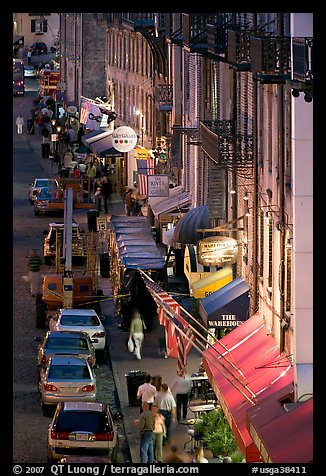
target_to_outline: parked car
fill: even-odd
[[[56,245],[58,241],[62,248],[63,239],[64,223],[59,223],[53,222],[49,224],[49,229],[44,231],[45,238],[44,241],[44,248],[43,252],[45,264],[51,264],[55,258],[56,252]],[[81,230],[78,223],[73,222],[72,227],[72,260],[76,262],[77,261],[84,261],[86,258],[86,252],[81,234]]]
[[[58,196],[58,188],[51,187],[42,187],[39,192],[34,202],[34,212],[35,216],[42,214],[48,214],[57,213],[64,214],[64,207],[63,201],[59,201]]]
[[[39,386],[39,391],[41,396],[42,408],[44,415],[48,415],[51,408],[59,402],[64,401],[95,401],[97,395],[96,380],[94,372],[86,359],[69,355],[63,355],[61,356],[53,356],[48,358],[46,364],[42,369],[40,373]]]
[[[37,74],[36,71],[33,66],[29,65],[24,65],[24,77],[29,77],[36,78]]]
[[[77,331],[87,332],[98,355],[103,356],[106,344],[106,332],[100,318],[97,314],[94,309],[61,309],[49,320],[49,329],[57,331]]]
[[[78,356],[86,358],[91,367],[94,367],[96,363],[96,359],[95,350],[91,341],[87,333],[76,331],[52,331],[48,330],[42,338],[36,337],[35,341],[40,342],[38,349],[38,355],[37,357],[39,370],[46,364],[47,358],[56,355],[65,354],[69,354],[73,356]]]
[[[37,42],[31,45],[31,50],[33,55],[47,54],[48,50],[47,45],[43,42]]]
[[[31,204],[33,204],[41,188],[46,187],[52,188],[52,187],[57,189],[59,186],[58,182],[56,179],[48,178],[34,178],[33,182],[30,185],[28,192],[28,198]]]
[[[119,443],[117,430],[110,407],[106,403],[90,402],[64,402],[58,404],[51,423],[48,430],[48,462],[54,462],[60,460],[65,457],[80,456],[104,456],[109,458],[111,462],[116,462]]]

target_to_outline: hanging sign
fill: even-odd
[[[151,158],[151,156],[149,150],[144,148],[136,148],[135,151],[135,158],[140,159],[147,159]]]
[[[147,186],[147,193],[148,197],[168,197],[169,195],[169,179],[168,175],[148,175],[147,178],[148,181]]]
[[[204,266],[217,266],[222,267],[228,265],[234,264],[237,260],[238,254],[238,245],[236,240],[232,238],[224,236],[214,236],[203,239],[198,242],[197,248],[198,258],[198,262]]]
[[[135,131],[131,128],[127,126],[121,126],[114,130],[112,134],[112,144],[114,148],[120,152],[128,152],[132,150],[136,146],[137,142],[137,135]]]

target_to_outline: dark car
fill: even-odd
[[[103,457],[107,458],[112,462],[116,462],[119,443],[117,429],[113,420],[114,419],[109,406],[105,403],[72,401],[58,403],[53,419],[49,427],[48,434],[48,462],[55,462],[63,458],[80,456],[87,457]]]
[[[32,45],[31,44],[31,48],[32,54],[37,55],[42,54],[46,54],[48,51],[47,45],[43,42],[37,42]]]

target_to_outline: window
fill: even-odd
[[[47,31],[47,21],[45,18],[43,21],[40,19],[33,19],[35,20],[31,20],[31,32],[34,33],[40,34],[48,32]]]
[[[259,277],[261,278],[263,277],[264,251],[264,220],[263,215],[264,215],[262,210],[260,210],[258,220],[259,218]]]
[[[291,256],[292,248],[290,247],[286,247],[286,254],[285,281],[285,310],[287,313],[290,312],[291,308]]]

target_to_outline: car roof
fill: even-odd
[[[54,227],[52,228],[58,227],[62,227],[62,228],[64,227],[64,223],[60,223],[52,222],[50,224],[49,222],[49,227]],[[79,227],[79,223],[72,222],[72,227]]]
[[[105,408],[107,406],[105,403],[95,402],[83,402],[71,401],[69,402],[63,402],[62,409],[65,411],[95,411],[102,412]]]
[[[63,355],[57,356],[55,355],[48,358],[48,363],[55,366],[58,365],[68,365],[87,366],[86,359],[82,357],[77,357],[73,355],[65,354],[67,355]]]
[[[88,334],[82,331],[47,331],[47,337],[70,338],[73,337],[88,337]]]
[[[60,309],[60,313],[63,315],[76,316],[94,315],[98,316],[94,309]]]

